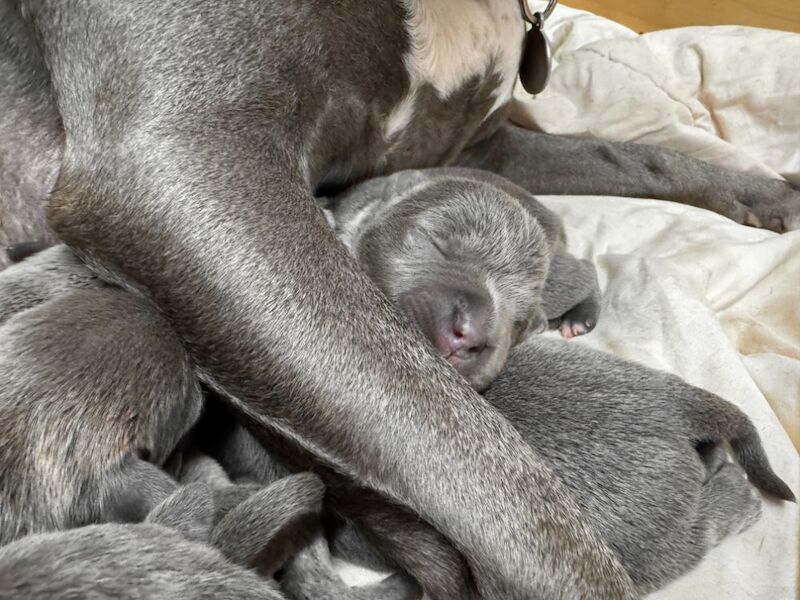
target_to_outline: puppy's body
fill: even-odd
[[[249,539],[272,540],[269,548],[258,552],[258,572],[270,577],[300,550],[301,555],[292,564],[292,599],[301,592],[314,597],[348,598],[349,591],[317,547],[302,548],[319,528],[321,489],[309,500],[314,488],[293,477],[254,440],[226,463],[237,466],[232,475],[245,485],[233,484],[218,463],[191,449],[173,452],[199,417],[203,401],[199,384],[184,351],[154,307],[143,298],[97,279],[69,248],[61,244],[0,272],[0,374],[7,383],[0,391],[0,419],[5,436],[0,448],[0,546],[27,535],[110,521],[140,522],[151,510],[163,524],[185,518],[168,500],[153,509],[180,484],[200,483],[213,491],[215,532],[209,538],[225,554],[236,559]],[[26,537],[7,553],[7,574],[19,569],[21,576],[7,591],[0,581],[0,596],[14,591],[31,598],[89,593],[95,578],[107,578],[116,564],[122,571],[100,594],[110,597],[190,598],[199,594],[253,597],[267,589],[249,574],[236,582],[241,573],[217,562],[212,554],[162,530],[146,526],[99,526],[59,535]],[[417,588],[407,576],[398,576],[385,583],[353,591],[353,598],[381,600],[417,597]],[[171,569],[177,574],[174,580],[161,581]],[[238,506],[236,514],[226,516],[233,506]],[[208,569],[202,577],[194,569]]]
[[[108,0],[1,0],[9,31],[26,49],[24,60],[3,49],[3,75],[16,82],[36,72],[36,89],[16,86],[33,104],[45,96],[60,117],[64,143],[49,204],[50,222],[59,236],[74,247],[108,280],[146,291],[181,338],[204,380],[263,431],[276,431],[311,453],[321,467],[399,502],[428,519],[466,555],[482,594],[490,598],[569,597],[632,597],[626,574],[587,526],[564,489],[516,432],[421,343],[421,336],[404,324],[328,231],[311,195],[320,185],[348,183],[373,174],[459,162],[500,171],[533,193],[613,193],[674,199],[712,207],[742,222],[759,222],[777,229],[790,228],[800,211],[800,195],[784,183],[733,175],[672,153],[644,147],[538,136],[502,125],[525,34],[518,0],[321,1],[207,3],[200,0],[159,0],[122,4]],[[337,319],[343,308],[359,319]],[[446,425],[459,422],[459,436]]]
[[[508,418],[531,446],[544,457],[572,491],[590,521],[616,553],[642,591],[654,590],[695,566],[700,559],[724,537],[742,531],[760,517],[760,500],[750,483],[779,498],[793,501],[793,494],[771,470],[755,428],[745,415],[731,404],[672,375],[576,345],[548,339],[534,339],[516,349],[503,372],[486,393],[486,398]],[[723,443],[730,443],[743,469],[724,460]]]
[[[158,468],[200,415],[202,399],[191,361],[165,321],[145,299],[101,282],[65,247],[59,245],[0,273],[0,422],[3,432],[0,455],[0,544],[31,533],[67,528],[102,521],[133,521],[140,520],[175,487],[175,482]]]
[[[45,600],[53,598],[191,600],[200,597],[263,600],[279,600],[283,598],[275,584],[260,578],[253,572],[228,562],[219,552],[208,546],[189,541],[176,532],[153,524],[126,525],[105,523],[69,531],[30,536],[0,549],[0,598],[7,600],[26,598],[32,600]]]

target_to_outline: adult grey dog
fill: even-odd
[[[261,432],[271,430],[293,440],[343,480],[363,485],[414,510],[443,532],[466,557],[485,598],[576,597],[632,597],[634,593],[623,569],[583,520],[565,490],[509,424],[424,345],[420,334],[405,325],[331,234],[311,196],[317,188],[402,169],[460,162],[502,173],[532,193],[608,193],[673,199],[712,208],[737,220],[783,230],[798,226],[800,194],[786,183],[731,173],[655,148],[536,135],[505,125],[505,111],[519,62],[524,28],[518,0],[392,0],[328,2],[321,0],[206,2],[202,0],[152,0],[123,4],[106,0],[1,0],[3,127],[19,144],[2,177],[4,193],[3,244],[46,234],[38,208],[49,191],[49,222],[60,237],[79,250],[101,276],[150,296],[180,337],[207,384],[218,391]],[[343,307],[359,319],[339,319]]]
[[[511,347],[532,333],[540,332],[549,324],[560,329],[565,338],[591,331],[598,319],[600,294],[595,268],[589,261],[575,259],[566,251],[563,227],[559,217],[521,188],[487,171],[452,168],[403,171],[356,185],[329,202],[338,237],[390,301],[410,317],[445,359],[479,391],[485,389],[501,370]]]

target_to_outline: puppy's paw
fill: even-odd
[[[599,315],[599,305],[592,299],[588,299],[577,305],[568,311],[558,319],[551,321],[551,325],[559,331],[562,337],[569,339],[586,334],[593,330],[597,323]]]

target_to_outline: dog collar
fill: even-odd
[[[526,35],[519,71],[520,80],[525,90],[532,95],[540,94],[545,88],[549,80],[552,59],[549,42],[543,31],[544,23],[556,7],[558,0],[549,0],[545,9],[541,12],[531,10],[529,0],[520,0],[523,17],[531,26]]]

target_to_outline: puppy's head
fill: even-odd
[[[541,296],[549,265],[549,248],[545,234],[538,222],[511,196],[488,184],[466,180],[431,181],[414,189],[370,220],[355,249],[361,264],[384,292],[424,333],[444,358],[452,365],[479,391],[486,388],[504,365],[510,348],[532,331],[542,331],[547,324],[541,305]]]

